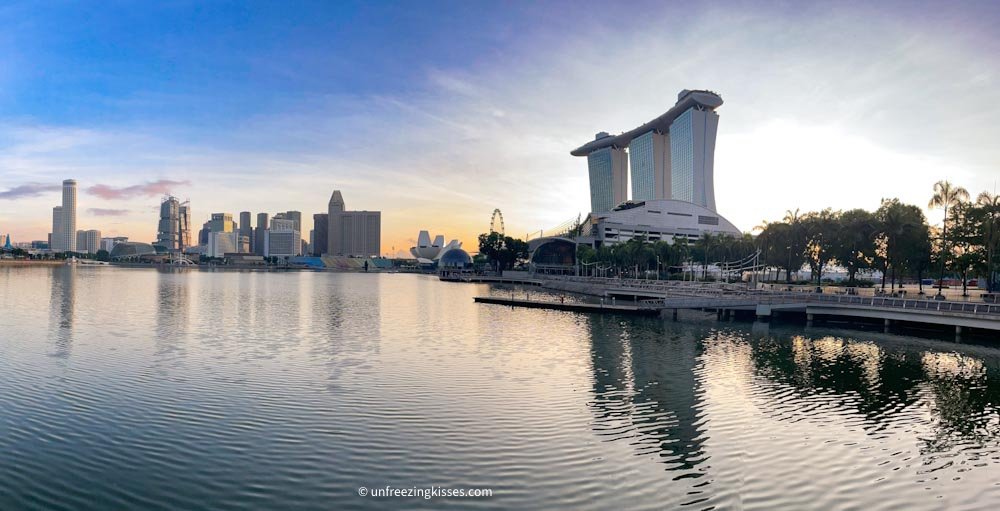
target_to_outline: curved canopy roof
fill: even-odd
[[[661,132],[667,132],[671,123],[683,113],[693,106],[699,106],[714,110],[723,104],[723,100],[717,93],[706,90],[684,90],[679,94],[677,103],[668,111],[656,118],[636,128],[616,136],[612,136],[605,133],[599,133],[596,139],[581,146],[569,153],[574,156],[586,156],[594,151],[608,147],[626,147],[632,139],[653,130]]]

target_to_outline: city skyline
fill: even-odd
[[[15,2],[0,11],[10,29],[0,43],[0,229],[18,241],[45,240],[63,178],[79,181],[77,225],[137,240],[155,240],[160,195],[168,193],[191,200],[195,226],[214,212],[300,211],[307,216],[321,213],[330,189],[350,190],[353,203],[382,212],[382,252],[406,253],[419,229],[449,232],[472,248],[495,207],[504,211],[510,233],[517,236],[554,226],[590,208],[587,175],[565,150],[593,137],[595,128],[617,134],[649,120],[649,113],[667,111],[681,88],[715,89],[726,99],[716,150],[715,192],[727,218],[744,231],[789,209],[876,207],[883,196],[923,206],[934,182],[945,177],[972,190],[994,190],[997,177],[998,43],[991,33],[1000,16],[991,4],[880,4],[820,3],[788,11],[786,6],[735,4],[709,8],[640,2],[627,4],[644,13],[643,21],[609,29],[594,11],[559,2],[502,9],[488,4],[432,4],[423,12],[387,17],[388,6],[347,3],[317,8],[295,3],[280,8],[212,6],[200,17],[183,8],[149,8],[139,12],[96,11],[94,5],[39,7]],[[591,56],[606,55],[597,74]],[[74,18],[89,19],[85,26],[59,22]],[[371,50],[355,57],[357,46]]]

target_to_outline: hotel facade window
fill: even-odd
[[[606,148],[587,155],[588,159],[591,199],[591,207],[592,211],[609,211],[616,205],[613,203],[612,176],[612,165],[611,148]]]
[[[654,132],[651,131],[632,140],[629,145],[629,161],[631,169],[631,188],[633,200],[650,200],[655,198],[655,176],[654,145],[653,140]]]
[[[591,211],[596,212],[608,211],[627,200],[627,180],[628,156],[624,149],[613,147],[608,147],[593,152],[588,155],[588,162],[591,197]]]
[[[671,162],[671,181],[672,199],[695,203],[694,196],[694,152],[693,109],[689,109],[679,116],[670,126]]]

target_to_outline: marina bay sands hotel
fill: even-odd
[[[713,212],[716,210],[713,172],[715,144],[719,118],[715,111],[724,102],[718,94],[705,90],[684,90],[679,93],[677,103],[662,115],[636,128],[616,136],[603,132],[597,134],[595,139],[572,151],[572,156],[586,156],[588,163],[592,213],[609,212],[627,201],[627,172],[631,173],[631,201],[642,201],[670,199],[701,206]]]

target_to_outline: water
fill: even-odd
[[[995,509],[1000,502],[1000,349],[872,333],[703,321],[672,322],[473,304],[473,295],[510,290],[441,282],[427,276],[293,273],[160,272],[143,268],[0,268],[0,509],[659,509],[685,507],[689,509]],[[490,498],[359,497],[357,488],[402,487],[492,488]]]

